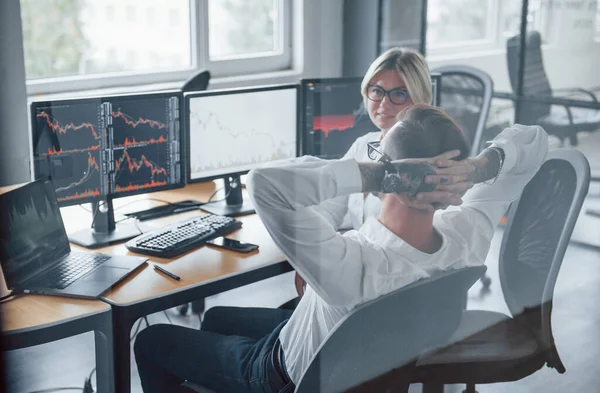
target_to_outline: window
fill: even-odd
[[[427,48],[432,49],[432,54],[456,54],[457,49],[462,51],[496,49],[504,48],[506,40],[520,32],[522,0],[429,0],[428,4],[427,31]],[[551,0],[530,0],[528,10],[528,30],[536,30],[540,32],[543,40],[547,42],[551,39],[550,18],[553,4]]]
[[[127,5],[126,8],[125,13],[126,17],[130,23],[132,23],[136,22],[137,18],[137,13],[138,9],[135,7],[131,5]]]
[[[550,10],[552,3],[548,1],[536,0],[531,0],[529,3],[527,21],[527,30],[535,30],[541,33],[542,39],[546,44],[550,39]],[[500,23],[500,31],[501,35],[500,39],[505,40],[515,35],[520,33],[522,0],[505,0],[501,2]]]
[[[101,6],[97,0],[21,0],[26,71],[30,93],[39,93],[113,86],[185,80],[196,68],[208,68],[213,76],[235,75],[288,69],[291,64],[291,2],[287,0],[147,0],[141,1],[103,0]]]
[[[177,9],[170,9],[169,12],[169,22],[170,26],[174,27],[179,25],[182,21],[180,17],[179,10]]]
[[[491,27],[493,6],[496,1],[484,0],[431,0],[428,2],[427,25],[427,46],[432,48],[453,45],[486,41],[490,41],[493,39]]]
[[[246,0],[209,0],[209,59],[216,59],[230,58],[251,53],[274,53],[281,49],[275,39],[276,35],[275,29],[278,18],[276,3],[272,0],[254,0],[250,2]],[[252,18],[243,17],[252,13]]]
[[[156,9],[155,7],[151,6],[146,9],[146,13],[147,25],[153,27],[157,24]]]

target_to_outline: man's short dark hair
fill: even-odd
[[[433,157],[451,150],[459,150],[461,154],[453,160],[461,160],[469,156],[470,145],[460,126],[447,114],[439,108],[424,104],[418,104],[406,108],[397,115],[398,122],[393,126],[391,134],[392,140],[387,141],[385,151],[393,160],[409,158],[426,158]]]

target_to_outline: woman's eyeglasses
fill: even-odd
[[[409,97],[408,89],[399,88],[393,89],[388,91],[377,85],[367,85],[367,97],[371,100],[377,102],[382,102],[386,95],[387,95],[392,103],[398,105],[402,105],[406,103]]]

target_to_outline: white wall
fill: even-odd
[[[600,39],[594,37],[596,5],[594,0],[555,0],[555,9],[552,15],[551,31],[548,44],[543,46],[544,65],[552,88],[574,87],[591,88],[600,86]],[[489,73],[494,81],[494,90],[509,92],[511,91],[507,68],[506,53],[504,49],[500,49],[491,51],[467,54],[461,53],[451,57],[428,58],[431,69],[441,65],[456,64],[467,64],[481,69]]]

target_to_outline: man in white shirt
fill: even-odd
[[[141,333],[134,347],[144,392],[167,391],[186,379],[219,392],[292,392],[319,346],[334,327],[353,307],[440,271],[484,264],[495,227],[511,202],[516,199],[544,161],[547,150],[547,135],[541,127],[515,126],[505,129],[481,155],[466,162],[443,160],[444,169],[438,169],[427,157],[435,157],[448,150],[459,149],[445,157],[466,157],[468,146],[461,131],[449,117],[436,108],[420,105],[408,109],[400,122],[382,139],[381,148],[371,147],[373,163],[358,163],[354,160],[328,161],[305,157],[254,170],[248,176],[249,192],[257,212],[274,240],[293,266],[308,283],[305,293],[295,311],[263,309],[219,308],[207,310],[201,331],[166,325],[153,326]],[[378,193],[382,202],[380,217],[368,219],[359,229],[340,234],[335,229],[334,217],[323,206],[323,202],[337,197],[362,192]],[[463,205],[434,213],[411,208],[419,193],[468,179],[477,185],[466,194]]]

